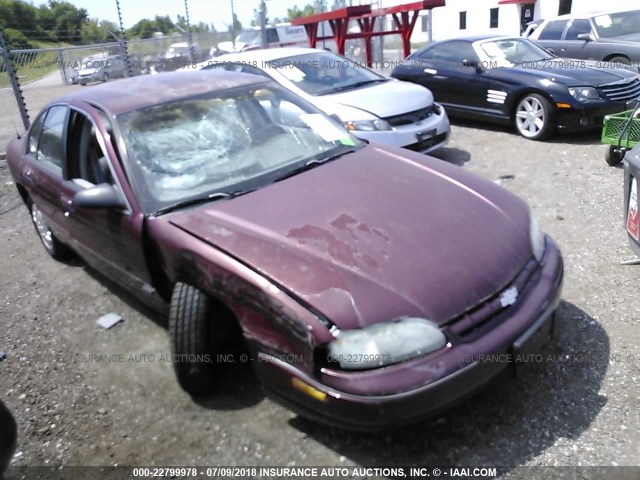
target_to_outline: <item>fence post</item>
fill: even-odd
[[[193,63],[197,62],[193,45],[192,32],[190,22],[188,3],[188,0],[184,0],[185,8],[185,17],[187,29],[187,35],[188,45],[190,56],[190,61]]]
[[[15,69],[11,60],[10,52],[2,32],[0,30],[0,54],[2,55],[12,87],[25,130],[29,129],[30,122],[25,100],[22,93]]]
[[[119,0],[116,0],[116,4],[119,22],[120,30],[120,44],[123,56],[125,61],[126,67],[125,71],[127,77],[133,77],[133,71],[131,65],[126,43],[125,32],[123,25],[122,14],[120,6]]]
[[[61,72],[62,79],[65,85],[67,85],[70,83],[67,77],[67,72],[65,63],[61,48],[57,50],[57,58],[58,62]]]

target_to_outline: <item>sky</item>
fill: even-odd
[[[120,0],[120,4],[125,28],[129,28],[143,18],[153,19],[157,15],[163,16],[168,14],[174,22],[177,14],[185,15],[185,5],[184,0]],[[208,23],[213,23],[218,31],[226,30],[226,25],[231,24],[231,0],[188,0],[190,21],[193,25],[201,21]],[[90,18],[113,21],[117,24],[118,17],[115,0],[67,0],[76,6],[87,10]],[[266,0],[268,16],[271,20],[277,17],[285,18],[288,8],[314,2],[302,0]],[[233,0],[235,12],[243,26],[249,26],[251,21],[254,17],[252,12],[259,7],[259,0]],[[44,1],[34,0],[34,4],[44,3]]]

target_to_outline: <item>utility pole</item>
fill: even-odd
[[[235,49],[235,40],[236,36],[235,25],[235,19],[236,19],[234,7],[234,0],[230,0],[231,12],[232,23],[231,26],[231,40],[234,51]]]
[[[262,49],[267,48],[268,44],[267,40],[266,19],[266,12],[267,8],[265,2],[265,0],[261,0],[259,8],[259,22],[261,33],[261,45]]]

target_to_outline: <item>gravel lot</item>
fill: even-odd
[[[7,173],[5,162],[0,160],[0,293],[0,348],[8,357],[0,366],[0,397],[18,418],[20,436],[15,465],[327,465],[331,466],[384,465],[502,465],[511,467],[505,478],[543,478],[544,470],[518,470],[519,466],[640,465],[640,345],[638,278],[639,266],[620,266],[618,261],[632,257],[622,226],[622,169],[606,166],[598,134],[559,137],[548,143],[530,142],[505,129],[456,121],[451,144],[436,156],[497,182],[521,196],[531,205],[544,229],[558,241],[566,260],[564,299],[559,310],[555,342],[545,351],[545,362],[528,364],[517,378],[505,376],[473,398],[424,423],[388,433],[368,434],[346,432],[305,421],[265,397],[247,365],[237,365],[229,372],[220,394],[197,404],[179,388],[169,363],[158,361],[159,355],[170,351],[163,315],[140,305],[126,293],[78,263],[67,265],[50,260],[41,246]],[[72,362],[47,359],[47,355],[79,354],[123,354],[126,362]],[[99,329],[95,319],[109,312],[118,312],[126,320],[110,330]]]

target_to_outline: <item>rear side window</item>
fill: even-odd
[[[46,111],[35,121],[30,130],[29,136],[28,147],[28,153],[29,153],[35,156],[37,155],[38,144],[42,130],[43,123],[46,116]]]
[[[557,40],[561,39],[562,34],[569,20],[559,20],[550,22],[545,26],[539,35],[538,40]]]
[[[578,35],[586,33],[591,33],[591,25],[589,20],[585,19],[577,19],[572,21],[567,31],[565,36],[565,40],[577,40]]]
[[[52,166],[62,174],[63,156],[63,134],[68,111],[67,107],[63,106],[54,106],[49,109],[42,127],[42,130],[38,144],[36,159]]]

